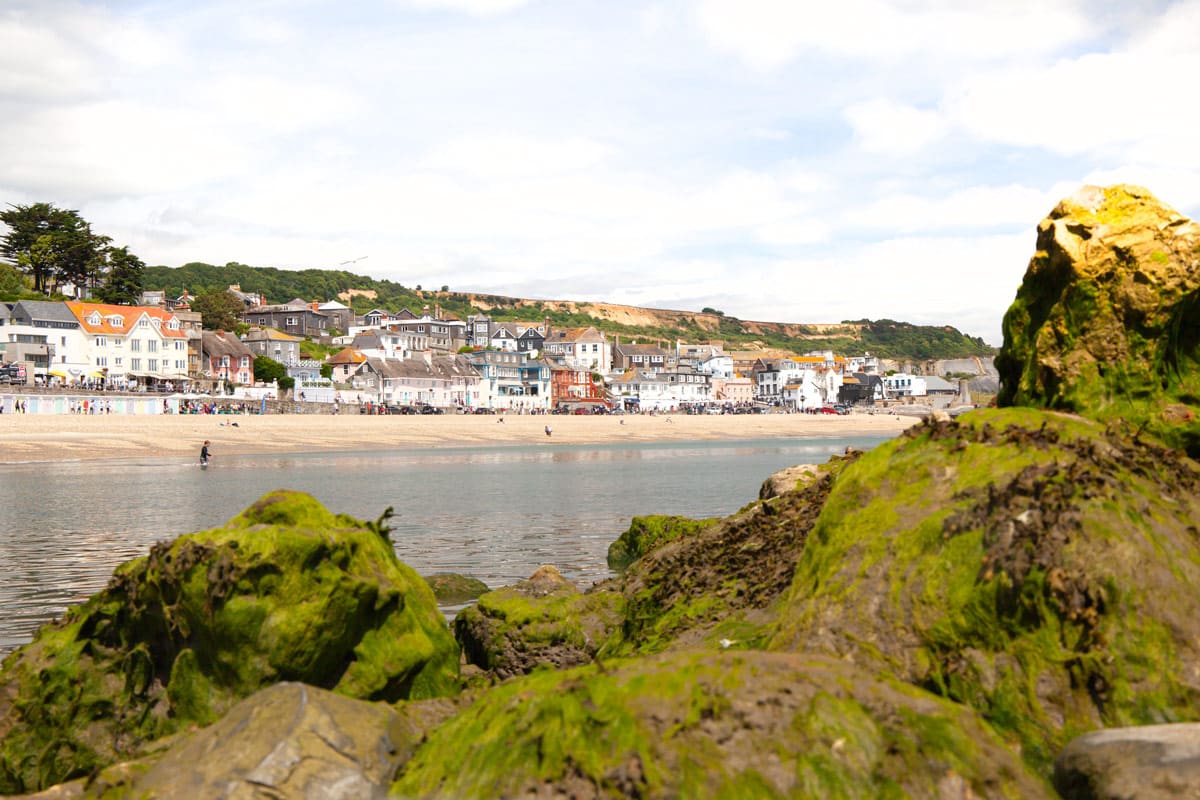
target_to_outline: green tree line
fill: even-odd
[[[0,241],[0,255],[7,263],[7,269],[0,271],[0,291],[7,296],[20,296],[27,291],[37,294],[52,295],[65,285],[74,286],[78,295],[85,289],[101,302],[135,304],[142,291],[144,263],[124,246],[114,246],[110,237],[96,233],[78,211],[60,208],[45,202],[26,205],[10,205],[0,213],[0,221],[7,227]],[[21,278],[14,281],[14,272]]]

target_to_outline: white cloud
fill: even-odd
[[[1030,230],[1065,196],[1078,187],[1072,184],[1060,184],[1044,189],[1015,184],[1001,186],[974,186],[934,196],[905,192],[885,196],[854,210],[853,215],[844,220],[845,228],[872,229],[904,234],[955,231],[966,229],[985,230],[1020,228]]]
[[[1050,52],[1082,39],[1095,31],[1085,10],[1070,3],[1021,2],[970,4],[941,0],[899,4],[878,0],[843,0],[837,3],[811,4],[780,0],[704,0],[698,11],[700,27],[716,49],[732,52],[757,69],[775,69],[795,59],[815,54],[875,61],[914,56],[974,61]]]
[[[904,156],[911,155],[934,143],[945,135],[946,124],[937,111],[926,111],[885,98],[876,98],[871,100],[853,104],[846,108],[845,114],[854,129],[856,144],[864,151],[875,155]]]
[[[947,102],[949,112],[963,129],[981,140],[1046,150],[1060,155],[1109,154],[1123,147],[1136,146],[1163,153],[1172,159],[1184,158],[1187,166],[1200,165],[1200,148],[1194,147],[1194,132],[1200,125],[1200,109],[1181,94],[1182,87],[1200,74],[1200,53],[1150,55],[1143,53],[1090,53],[1077,58],[1060,61],[1049,67],[1000,70],[971,76]]]
[[[486,16],[506,13],[517,9],[529,4],[533,0],[401,0],[405,4],[417,9],[430,10],[447,10],[456,11],[478,16]]]
[[[507,179],[558,174],[591,169],[601,164],[613,151],[612,147],[601,142],[581,137],[558,139],[525,136],[506,133],[488,134],[476,133],[457,137],[438,145],[420,161],[422,167],[429,169],[443,171],[472,178]]]

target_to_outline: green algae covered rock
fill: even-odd
[[[1097,727],[1200,719],[1200,467],[1179,451],[1136,441],[1085,418],[1028,409],[974,411],[955,420],[930,420],[870,452],[841,474],[807,540],[771,649],[822,652],[891,673],[977,709],[998,731],[1020,744],[1025,760],[1046,776],[1060,747],[1077,734]]]
[[[633,517],[629,527],[609,548],[607,554],[607,563],[610,569],[617,571],[625,570],[628,566],[651,550],[682,536],[688,536],[717,522],[715,518],[699,520],[679,516],[663,515]]]
[[[1004,318],[1004,344],[995,362],[1002,382],[999,405],[1024,405],[1071,411],[1105,421],[1119,421],[1133,430],[1145,430],[1172,446],[1184,448],[1195,458],[1200,452],[1200,227],[1137,186],[1116,186],[1107,188],[1087,187],[1060,203],[1038,227],[1037,247],[1015,300]]]
[[[720,642],[740,648],[764,647],[775,617],[775,605],[790,587],[795,566],[803,549],[809,528],[815,521],[838,472],[858,458],[858,451],[834,458],[814,471],[806,470],[806,480],[790,482],[796,488],[781,495],[752,504],[730,518],[708,521],[687,535],[654,548],[629,567],[615,587],[624,595],[625,616],[620,628],[599,652],[602,657],[627,656]]]
[[[483,581],[456,573],[438,573],[423,577],[432,590],[439,603],[458,604],[468,602],[475,599],[490,590]]]
[[[886,798],[913,797],[971,798],[1046,798],[1054,796],[1044,781],[1027,770],[972,711],[895,680],[877,678],[850,665],[818,657],[752,652],[692,652],[585,666],[563,672],[540,672],[494,687],[475,704],[437,729],[400,771],[391,796],[407,798],[589,797],[595,798],[662,797]]]
[[[0,792],[28,791],[80,775],[134,754],[147,742],[194,725],[212,723],[240,699],[279,681],[299,681],[351,697],[388,701],[444,695],[457,691],[458,651],[427,585],[396,557],[381,523],[365,523],[329,512],[310,496],[282,491],[268,494],[224,526],[155,545],[148,556],[119,566],[106,589],[38,632],[33,642],[6,658],[0,677]]]
[[[590,662],[601,645],[620,621],[623,599],[620,594],[609,591],[582,592],[551,566],[542,566],[526,581],[482,595],[476,605],[465,608],[455,617],[454,630],[467,662],[489,673],[494,680],[525,674],[541,666],[564,668]]]

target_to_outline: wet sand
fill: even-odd
[[[815,436],[894,435],[918,421],[912,417],[858,414],[843,416],[794,414],[736,415],[513,416],[467,415],[416,416],[314,415],[265,415],[96,416],[0,414],[0,463],[197,455],[204,440],[209,440],[214,459],[229,454],[544,444],[587,444],[659,441],[693,441]],[[547,424],[553,429],[550,438],[543,431]]]

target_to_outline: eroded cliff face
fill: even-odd
[[[1060,203],[1039,226],[1036,252],[1004,321],[1005,342],[995,362],[1002,382],[999,404],[1062,409],[1148,433],[1200,457],[1200,227],[1141,188],[1124,185],[1104,188],[1088,186]]]

